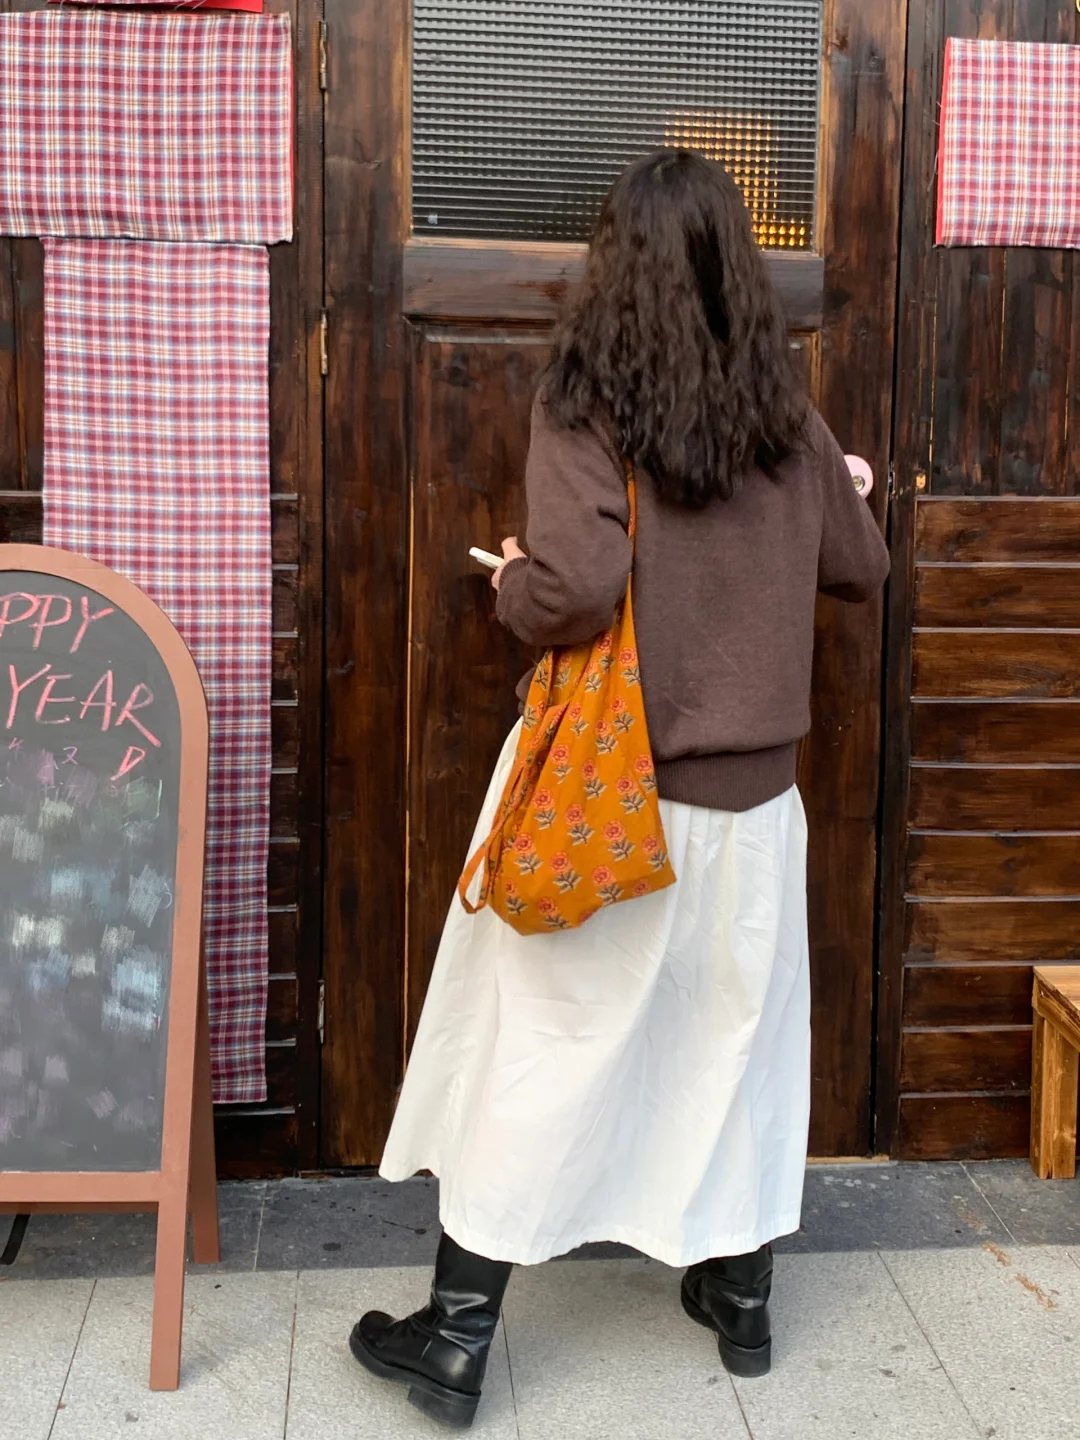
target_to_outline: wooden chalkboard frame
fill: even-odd
[[[179,1385],[187,1222],[191,1215],[195,1261],[215,1264],[220,1258],[211,1083],[209,1028],[202,942],[202,914],[209,747],[207,706],[199,674],[185,643],[165,613],[136,585],[99,563],[64,550],[28,545],[0,545],[0,572],[29,571],[85,585],[117,606],[142,629],[167,667],[180,712],[181,751],[172,956],[166,1048],[166,1072],[160,1170],[137,1172],[0,1172],[0,1213],[115,1211],[149,1211],[158,1214],[150,1377],[151,1390],[175,1390]]]

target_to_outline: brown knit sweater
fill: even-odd
[[[766,802],[794,784],[797,742],[808,730],[816,591],[864,602],[883,586],[889,567],[887,550],[868,506],[855,490],[844,456],[825,424],[814,411],[804,447],[780,465],[775,479],[752,469],[735,498],[695,512],[663,503],[646,475],[638,475],[638,534],[634,576],[634,614],[650,738],[662,797],[714,809],[742,811]],[[514,560],[503,572],[497,610],[499,619],[528,644],[545,647],[587,641],[609,626],[630,577],[629,507],[623,468],[616,450],[599,430],[568,431],[555,425],[539,398],[534,406],[526,476],[528,560]]]

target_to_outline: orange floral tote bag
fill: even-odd
[[[676,878],[666,850],[640,680],[630,584],[610,630],[588,644],[551,650],[542,658],[530,685],[519,742],[493,831],[468,864],[459,884],[459,896],[469,914],[487,905],[522,935],[577,928],[603,907],[671,886]],[[631,540],[636,530],[636,495],[633,474],[628,472]],[[475,903],[468,896],[481,865],[484,869]]]

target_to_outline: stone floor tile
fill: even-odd
[[[15,1278],[113,1278],[153,1274],[157,1219],[151,1214],[102,1212],[90,1214],[45,1214],[32,1216],[21,1251],[10,1273]],[[222,1250],[222,1268],[229,1271],[253,1270],[266,1185],[262,1182],[225,1183],[219,1186],[219,1210]],[[192,1267],[193,1274],[202,1267]]]
[[[93,1289],[91,1280],[60,1280],[48,1281],[5,1278],[0,1279],[0,1436],[21,1440],[48,1440]]]
[[[51,1440],[206,1440],[219,1436],[232,1440],[281,1440],[285,1426],[296,1287],[295,1274],[198,1274],[187,1281],[181,1384],[177,1392],[151,1392],[148,1385],[153,1287],[148,1278],[97,1281]]]
[[[991,1242],[975,1250],[955,1252],[946,1257],[914,1253],[886,1252],[883,1259],[979,1427],[978,1434],[1000,1440],[1056,1440],[1080,1433],[1078,1382],[1080,1375],[1080,1270],[1065,1249],[1003,1246]]]
[[[263,1216],[258,1259],[259,1269],[302,1269],[431,1266],[440,1236],[437,1181],[419,1178],[394,1185],[376,1178],[349,1177],[314,1180],[286,1180],[270,1188]]]
[[[765,1378],[734,1382],[755,1440],[911,1440],[973,1440],[978,1432],[903,1300],[878,1254],[832,1254],[778,1257],[772,1307],[774,1337],[772,1373]],[[930,1254],[931,1261],[947,1269],[952,1255]]]
[[[1072,1180],[1044,1181],[1036,1177],[1027,1160],[966,1163],[965,1170],[1008,1230],[1014,1243],[1048,1245],[1080,1245],[1080,1177]]]
[[[781,1240],[776,1247],[780,1253],[809,1253],[882,1249],[949,1248],[981,1245],[985,1239],[1006,1239],[1006,1232],[985,1200],[960,1165],[946,1163],[924,1164],[868,1163],[864,1165],[812,1165],[807,1169],[801,1230]]]
[[[512,1278],[504,1310],[521,1440],[688,1440],[747,1440],[747,1431],[734,1392],[707,1333],[692,1325],[680,1310],[678,1273],[650,1261],[584,1261],[519,1269]]]
[[[346,1340],[359,1314],[374,1307],[400,1317],[425,1304],[430,1277],[420,1269],[378,1269],[364,1271],[307,1271],[300,1274],[286,1440],[409,1440],[433,1440],[441,1431],[408,1403],[406,1388],[371,1377],[352,1357]],[[518,1440],[504,1334],[501,1328],[494,1341],[481,1407],[470,1435],[480,1440]]]

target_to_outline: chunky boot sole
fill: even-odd
[[[479,1394],[469,1394],[457,1391],[406,1367],[388,1364],[369,1351],[357,1326],[350,1334],[349,1345],[354,1358],[375,1376],[409,1386],[408,1401],[431,1418],[451,1428],[466,1430],[472,1426],[480,1399]]]
[[[682,1306],[690,1319],[717,1335],[720,1356],[725,1369],[731,1374],[740,1378],[758,1378],[769,1373],[771,1366],[771,1337],[762,1346],[751,1348],[735,1345],[720,1328],[710,1314],[697,1305],[684,1288],[681,1292]]]

